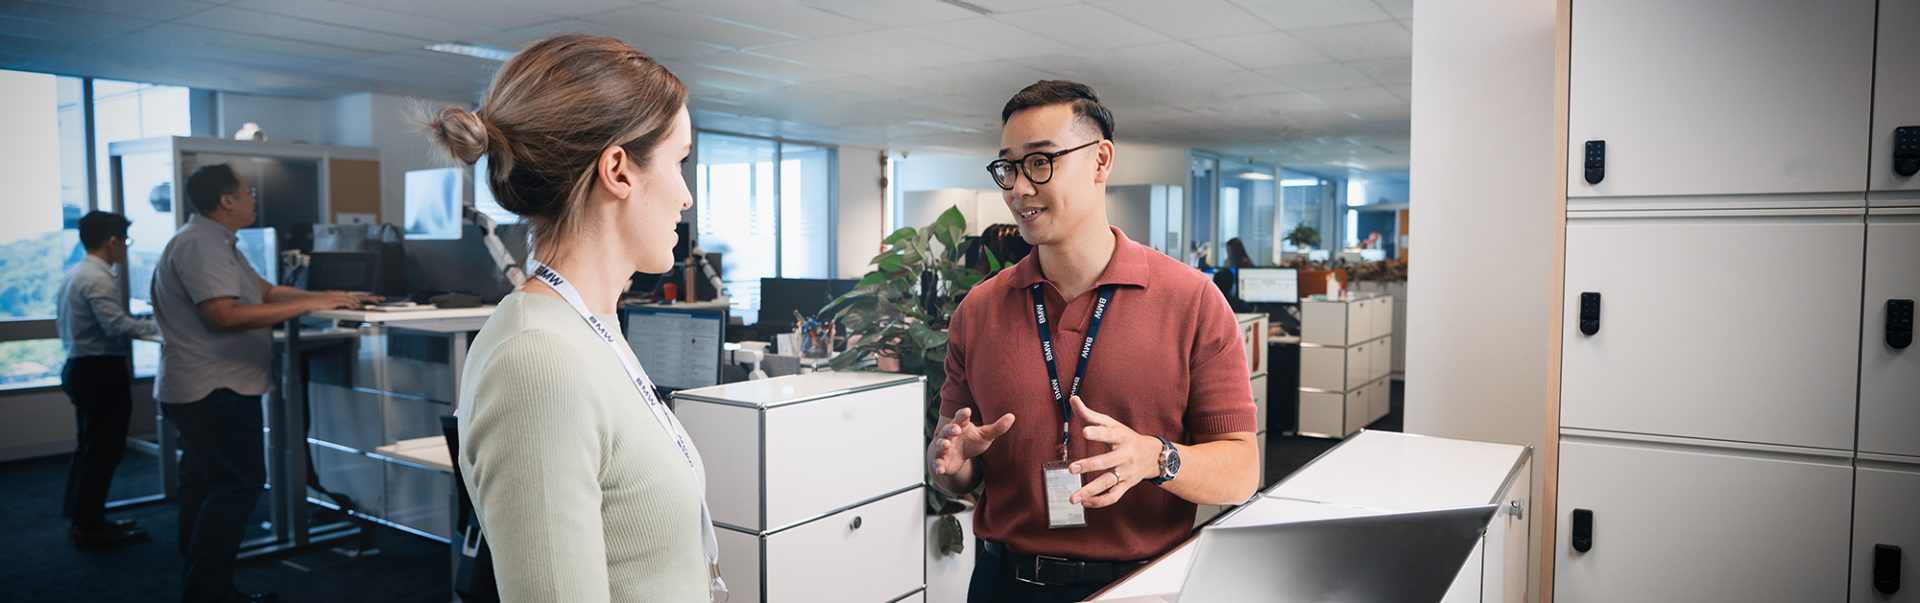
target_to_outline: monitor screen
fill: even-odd
[[[308,260],[305,288],[311,291],[328,291],[373,292],[376,288],[378,272],[377,254],[372,252],[314,252]]]
[[[279,262],[277,233],[273,227],[263,228],[242,228],[235,233],[237,240],[236,246],[248,262],[261,277],[270,283],[280,284],[278,272]]]
[[[404,193],[405,237],[411,239],[454,240],[461,238],[461,209],[464,181],[464,175],[458,167],[408,171],[404,175]]]
[[[671,306],[630,306],[625,311],[627,339],[641,365],[658,388],[677,390],[716,385],[720,383],[722,350],[725,336],[726,311],[716,308],[678,308]]]
[[[1263,268],[1243,268],[1239,271],[1240,283],[1239,292],[1242,300],[1252,303],[1298,303],[1299,299],[1298,295],[1299,289],[1297,271],[1293,269]]]

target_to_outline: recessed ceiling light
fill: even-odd
[[[1255,171],[1247,171],[1237,174],[1237,177],[1244,180],[1263,181],[1270,181],[1275,180],[1275,176],[1270,173]]]
[[[461,42],[444,42],[427,45],[424,49],[438,52],[500,62],[504,62],[511,58],[516,51],[504,48]]]

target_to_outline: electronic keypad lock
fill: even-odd
[[[1597,184],[1603,180],[1605,175],[1605,158],[1606,142],[1602,140],[1590,140],[1585,143],[1584,164],[1584,173],[1585,181],[1591,185]]]
[[[1571,545],[1575,551],[1583,553],[1590,551],[1593,545],[1593,512],[1588,509],[1576,509],[1572,511]]]
[[[1902,552],[1901,547],[1887,544],[1876,544],[1872,564],[1872,580],[1875,590],[1883,594],[1890,595],[1896,594],[1900,590],[1901,582],[1900,568]]]
[[[1903,299],[1889,299],[1886,303],[1886,314],[1885,337],[1887,345],[1895,349],[1905,349],[1912,343],[1914,326],[1915,310],[1915,304],[1913,300]]]
[[[1597,292],[1584,292],[1580,294],[1579,326],[1580,330],[1584,335],[1591,336],[1596,335],[1600,328],[1601,306],[1601,294]]]
[[[1920,126],[1904,126],[1895,128],[1893,139],[1893,159],[1892,166],[1895,173],[1901,176],[1912,176],[1920,171]]]

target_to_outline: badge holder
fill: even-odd
[[[1086,527],[1084,508],[1081,504],[1071,502],[1072,495],[1083,487],[1081,478],[1071,472],[1067,461],[1056,461],[1045,463],[1043,471],[1047,497],[1049,529],[1077,528]]]

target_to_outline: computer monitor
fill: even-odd
[[[279,263],[278,251],[279,247],[276,229],[269,227],[262,228],[242,228],[235,233],[237,240],[236,246],[248,262],[261,277],[270,283],[280,284],[278,271]]]
[[[652,305],[628,306],[623,314],[625,335],[637,358],[656,386],[668,392],[715,385],[721,383],[722,357],[727,314],[724,308],[692,308]]]
[[[1242,268],[1238,270],[1240,279],[1239,292],[1241,300],[1251,303],[1298,303],[1299,297],[1298,272],[1293,269],[1267,268]]]
[[[309,258],[306,270],[305,289],[312,291],[326,291],[331,290],[361,292],[373,292],[378,282],[378,254],[373,252],[314,252]]]

